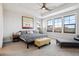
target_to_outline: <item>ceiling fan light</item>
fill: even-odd
[[[41,8],[44,10],[45,10],[45,8]]]

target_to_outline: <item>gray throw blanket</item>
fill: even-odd
[[[24,34],[20,35],[20,38],[26,42],[28,42],[28,43],[33,41],[37,38],[41,38],[46,37],[48,36],[45,34],[40,34],[35,33],[31,34]]]

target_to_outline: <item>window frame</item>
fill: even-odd
[[[64,25],[63,29],[63,33],[70,33],[75,34],[76,32],[76,15],[74,14],[72,15],[68,15],[63,17],[64,20],[63,25]],[[70,24],[72,23],[68,24],[65,24],[65,17],[69,17],[70,18],[70,16],[75,16],[75,24]],[[65,32],[65,25],[74,25],[75,26],[74,29],[75,29],[74,32]],[[69,20],[70,23],[70,19]]]
[[[47,27],[48,27],[49,25],[48,25],[48,21],[51,21],[52,20],[52,31],[51,32],[53,32],[53,33],[67,33],[67,34],[76,34],[76,31],[77,31],[77,15],[76,14],[71,14],[71,15],[68,14],[68,15],[65,15],[60,17],[51,18],[51,19],[47,20]],[[62,28],[61,28],[61,32],[55,31],[55,19],[58,19],[61,18],[61,22],[62,22]],[[71,20],[69,20],[69,22],[70,24],[67,24],[65,23],[65,18],[64,17],[69,17],[70,18],[70,16],[75,16],[75,18],[73,18],[73,20],[75,20],[75,23],[74,22],[71,22]],[[70,25],[73,25],[74,26],[73,29],[74,29],[74,31],[71,31],[69,32],[69,31],[65,31],[65,29],[67,25],[70,26]],[[47,32],[49,32],[48,30]],[[71,18],[72,19],[72,18]],[[47,28],[48,29],[48,28]]]

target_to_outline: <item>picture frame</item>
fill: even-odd
[[[22,16],[22,29],[33,29],[34,25],[34,22],[32,17]]]

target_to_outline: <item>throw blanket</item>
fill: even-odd
[[[28,42],[28,43],[33,41],[37,38],[41,38],[46,37],[48,36],[45,34],[38,34],[34,33],[36,34],[32,33],[34,34],[24,34],[20,35],[20,38],[26,42]]]

